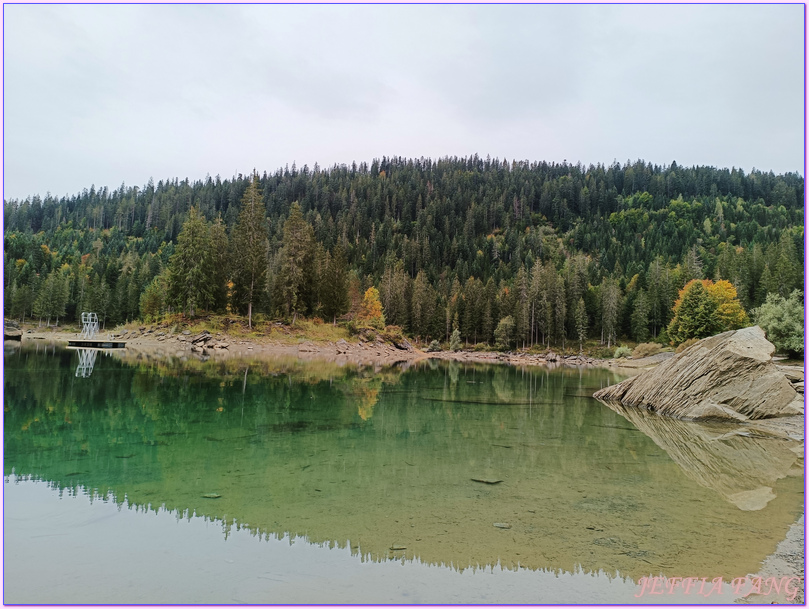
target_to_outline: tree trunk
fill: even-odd
[[[249,329],[252,329],[252,302],[248,302],[248,325]]]

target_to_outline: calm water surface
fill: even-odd
[[[669,421],[617,412],[589,397],[598,388],[621,379],[608,370],[518,368],[426,362],[408,368],[376,369],[297,361],[137,359],[127,354],[97,355],[37,344],[4,351],[4,602],[150,603],[189,602],[339,602],[462,603],[633,602],[641,576],[732,578],[755,572],[803,510],[802,457],[782,442],[745,437],[721,427]],[[734,597],[727,586],[722,597],[668,596],[654,599],[663,602],[730,602]]]

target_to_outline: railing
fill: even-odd
[[[81,315],[83,329],[80,337],[84,339],[92,339],[98,334],[99,326],[98,318],[96,313],[91,313],[83,312]]]

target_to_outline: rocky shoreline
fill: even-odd
[[[194,357],[199,359],[235,357],[264,357],[293,356],[308,360],[317,359],[375,367],[415,362],[431,358],[469,363],[504,364],[519,366],[543,366],[606,367],[630,376],[669,358],[674,353],[664,353],[640,359],[605,360],[582,355],[563,355],[550,352],[543,354],[532,354],[519,352],[447,351],[428,352],[418,349],[405,340],[393,343],[380,340],[344,340],[320,342],[306,340],[293,344],[266,339],[242,338],[222,332],[204,332],[193,334],[187,330],[174,334],[155,328],[143,327],[135,330],[105,333],[104,337],[125,341],[128,352],[150,357]],[[63,342],[77,338],[76,332],[50,330],[26,330],[23,340],[45,340]]]

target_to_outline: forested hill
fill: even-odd
[[[605,293],[614,293],[618,303],[617,334],[632,335],[638,293],[647,311],[637,324],[639,335],[654,334],[668,322],[677,291],[691,278],[729,279],[747,310],[760,304],[768,292],[788,293],[803,286],[804,179],[801,175],[707,167],[657,166],[642,162],[595,166],[483,159],[471,158],[417,159],[387,158],[350,166],[287,168],[255,177],[268,244],[261,286],[252,299],[254,311],[273,316],[340,314],[349,305],[329,301],[329,267],[338,249],[349,271],[345,290],[353,295],[371,285],[378,286],[387,320],[418,336],[444,338],[453,321],[467,340],[491,340],[499,319],[512,314],[523,342],[566,340],[575,336],[575,309],[580,298],[584,300],[590,336],[603,331]],[[151,286],[149,315],[188,309],[188,296],[169,289],[170,261],[193,206],[207,223],[206,241],[217,240],[219,273],[205,282],[236,281],[231,293],[203,297],[196,307],[212,311],[248,307],[235,276],[243,264],[234,237],[252,176],[149,182],[145,187],[91,188],[71,197],[4,201],[5,314],[17,317],[36,315],[75,317],[80,310],[97,309],[111,323],[143,317],[142,294]],[[289,275],[292,225],[284,229],[295,201],[308,227],[296,229],[305,275],[300,281]],[[536,311],[539,303],[548,313],[542,321]],[[58,303],[66,291],[64,311]]]

